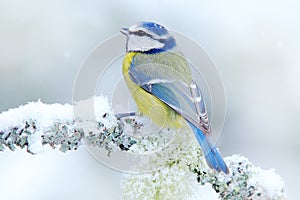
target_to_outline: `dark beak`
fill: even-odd
[[[120,31],[121,33],[127,36],[129,33],[129,29],[127,28],[122,28]]]

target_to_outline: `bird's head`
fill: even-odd
[[[127,40],[126,49],[127,52],[147,52],[151,53],[160,52],[172,49],[176,44],[174,37],[169,33],[167,29],[163,26],[153,22],[141,22],[128,28],[122,28],[120,32],[127,36]]]

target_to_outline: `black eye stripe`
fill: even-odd
[[[146,36],[151,37],[153,36],[147,33],[142,30],[137,30],[139,31],[133,31],[129,33],[139,36]]]
[[[136,30],[138,31],[131,31],[130,34],[136,35],[142,37],[142,36],[146,36],[153,39],[154,40],[158,41],[162,43],[164,43],[166,40],[166,38],[162,39],[163,38],[154,38],[153,35],[150,34],[145,32],[146,31],[140,30]]]
[[[136,35],[141,36],[145,36],[146,34],[144,31],[140,30],[136,32]]]

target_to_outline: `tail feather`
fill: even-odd
[[[200,145],[204,155],[207,163],[210,168],[214,169],[218,172],[222,171],[226,174],[230,173],[229,172],[229,170],[225,162],[218,151],[210,142],[207,137],[203,134],[201,130],[191,123],[189,121],[188,123],[193,131],[197,140]]]

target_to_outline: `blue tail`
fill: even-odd
[[[213,146],[211,144],[201,130],[194,125],[192,123],[188,122],[195,135],[197,140],[200,145],[206,160],[206,161],[210,168],[214,169],[218,172],[222,171],[226,174],[230,173],[229,172],[229,170],[226,164],[222,158],[220,154],[217,149]]]

